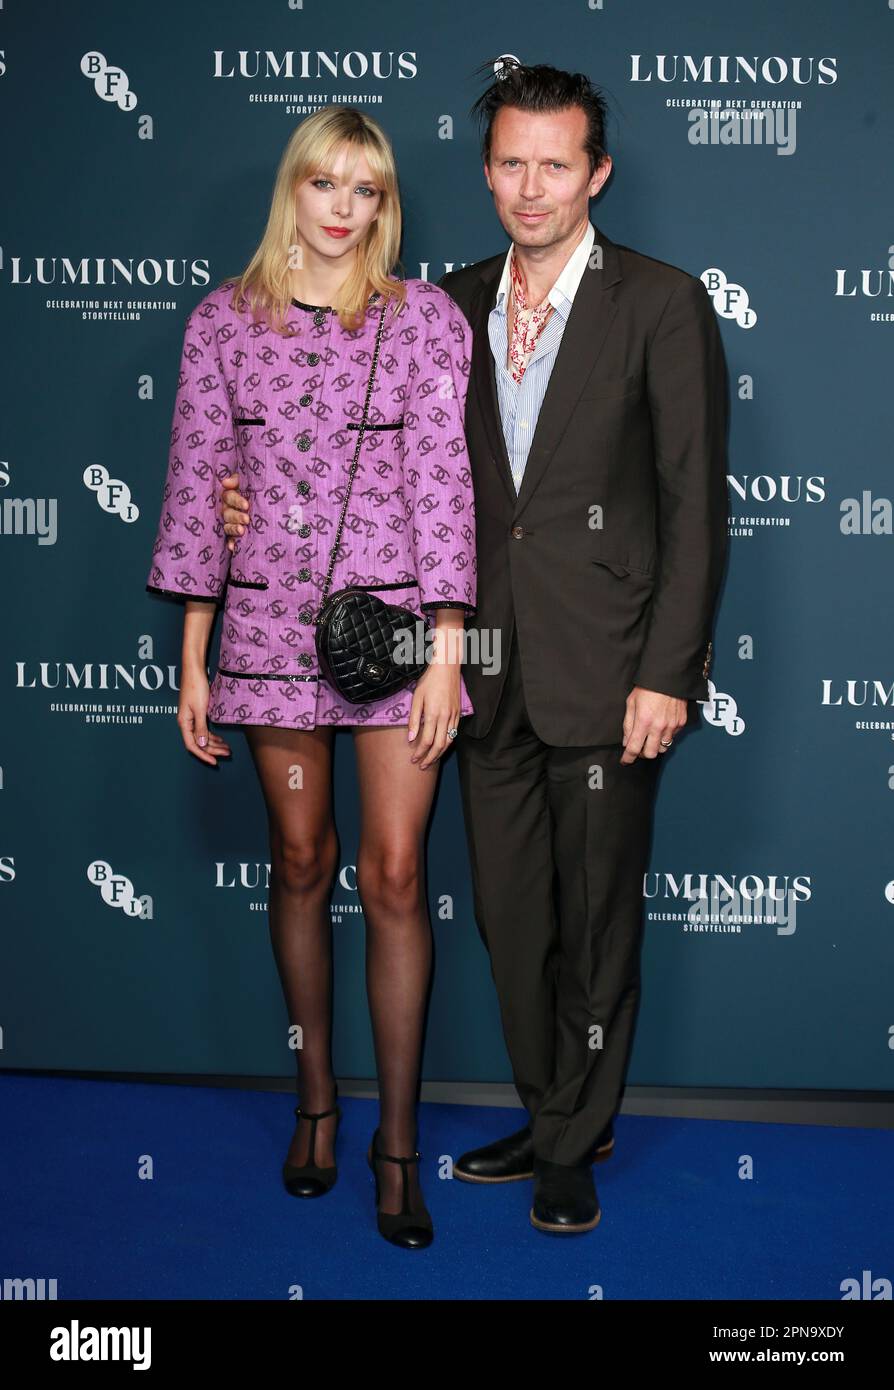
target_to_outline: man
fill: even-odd
[[[712,623],[727,549],[726,390],[723,350],[710,299],[697,277],[614,243],[588,220],[588,204],[609,177],[602,98],[582,74],[519,65],[506,67],[473,108],[483,120],[484,171],[499,220],[512,241],[509,251],[448,274],[439,281],[473,326],[473,350],[465,422],[475,492],[478,574],[476,628],[499,638],[503,659],[496,674],[470,659],[462,667],[475,713],[462,721],[457,751],[478,927],[488,949],[515,1083],[530,1120],[520,1132],[460,1157],[454,1175],[482,1183],[535,1179],[530,1221],[540,1230],[573,1234],[593,1229],[601,1215],[591,1164],[612,1152],[612,1121],[623,1089],[639,1002],[644,880],[660,756],[687,722],[688,702],[707,698]]]

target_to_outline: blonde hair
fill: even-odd
[[[402,224],[396,168],[390,141],[381,127],[367,115],[352,107],[326,106],[300,122],[291,135],[279,162],[266,228],[255,253],[241,275],[229,277],[220,283],[235,285],[230,305],[238,312],[243,304],[251,310],[254,323],[263,315],[272,329],[285,336],[291,298],[289,252],[298,243],[294,191],[307,176],[332,168],[335,155],[343,145],[365,154],[376,183],[382,190],[377,217],[356,249],[355,266],[332,303],[343,328],[349,331],[361,327],[372,291],[394,300],[393,312],[398,312],[406,299],[405,285],[388,277],[398,258]]]

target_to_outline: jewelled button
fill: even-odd
[[[320,326],[325,322],[326,314],[325,310],[318,309],[314,314],[313,319],[314,326]]]
[[[312,664],[312,657],[306,653],[301,653],[298,657],[298,663],[302,666],[307,667]]]
[[[297,484],[297,492],[303,496],[308,496],[310,492],[310,484],[305,480],[300,480]]]
[[[306,582],[310,580],[311,574],[309,567],[302,567],[298,572],[298,579],[302,582]]]
[[[310,436],[306,435],[297,436],[296,439],[297,446],[300,451],[305,452],[311,448],[312,442]]]
[[[307,362],[311,365],[316,365],[320,359],[320,354],[315,352],[309,352],[307,355]]]
[[[301,537],[305,538],[311,535],[311,525],[304,523],[299,526],[297,534]]]
[[[306,406],[312,403],[312,395],[308,393],[304,393],[299,399],[299,404],[302,406]]]
[[[299,611],[299,620],[303,623],[309,623],[312,618],[312,611],[308,608],[306,608]]]

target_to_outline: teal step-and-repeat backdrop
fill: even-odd
[[[294,1076],[284,1008],[266,930],[268,847],[264,807],[242,732],[222,729],[235,753],[215,771],[186,754],[175,723],[182,610],[144,590],[160,500],[185,316],[209,288],[244,266],[261,236],[279,155],[296,121],[322,103],[359,103],[386,127],[399,163],[405,220],[403,273],[431,278],[504,249],[467,110],[482,88],[475,66],[501,54],[587,72],[608,93],[614,174],[591,213],[609,237],[705,277],[719,317],[731,374],[730,563],[715,630],[712,698],[663,766],[645,905],[644,996],[629,1080],[638,1084],[879,1089],[894,1086],[894,667],[892,582],[891,351],[894,334],[894,10],[887,0],[753,0],[748,5],[638,0],[359,5],[348,0],[159,0],[149,8],[95,0],[72,6],[34,0],[0,12],[0,100],[7,134],[0,267],[4,354],[0,508],[5,603],[0,813],[0,1060],[9,1067]],[[510,1080],[487,959],[475,927],[454,760],[444,765],[427,860],[437,964],[424,1072],[427,1079]],[[336,797],[342,859],[332,901],[337,957],[336,1067],[342,1076],[374,1074],[363,975],[363,919],[354,884],[357,828],[352,736],[336,734]],[[767,899],[778,899],[778,921],[765,921]]]

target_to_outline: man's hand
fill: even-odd
[[[668,751],[667,747],[660,747],[660,740],[672,741],[678,731],[687,725],[687,701],[635,686],[627,697],[625,717],[623,723],[623,741],[625,750],[620,760],[623,765],[634,762],[638,756],[655,757]]]
[[[235,550],[236,539],[244,534],[248,520],[249,502],[238,489],[239,479],[238,472],[223,478],[222,484],[223,494],[220,507],[224,523],[224,530],[228,537],[227,546],[231,553]]]

